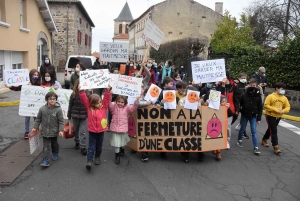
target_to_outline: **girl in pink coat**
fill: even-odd
[[[127,105],[127,97],[122,96],[118,96],[115,101],[116,102],[110,102],[109,105],[109,110],[111,111],[112,115],[112,120],[110,125],[110,129],[112,133],[110,141],[111,145],[115,147],[115,162],[116,164],[120,164],[120,156],[125,154],[124,153],[124,148],[121,147],[125,146],[130,140],[130,139],[127,133],[128,131],[128,116],[135,111],[138,107],[139,101],[138,102],[139,98],[134,102],[134,105]]]

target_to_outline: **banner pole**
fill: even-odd
[[[149,53],[151,47],[149,43],[148,46],[143,58],[141,69],[140,68],[139,74],[142,75],[143,69],[145,67],[144,64],[147,60],[147,57]]]

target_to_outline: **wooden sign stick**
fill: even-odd
[[[144,64],[147,60],[148,55],[151,48],[150,44],[148,44],[148,46],[143,58],[142,65],[141,70],[140,68],[139,74],[142,75],[143,68],[145,67]]]

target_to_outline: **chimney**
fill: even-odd
[[[219,14],[223,15],[223,2],[216,2],[215,5],[215,12],[219,13]]]

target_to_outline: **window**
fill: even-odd
[[[81,44],[82,35],[81,31],[78,30],[78,34],[77,41],[78,39],[78,44]]]
[[[0,81],[3,81],[3,77],[4,65],[0,65]]]
[[[27,14],[26,10],[27,12],[26,5],[26,0],[20,0],[20,27],[27,28]]]
[[[89,38],[87,34],[85,34],[85,46],[88,46],[89,44]]]
[[[119,24],[119,34],[122,34],[122,24]]]
[[[91,47],[91,36],[89,36],[89,47]]]
[[[80,17],[79,20],[80,24],[82,24],[82,19]]]
[[[128,24],[126,24],[125,33],[128,34]]]
[[[89,26],[87,22],[86,24],[86,28],[87,30]]]
[[[12,64],[12,69],[22,69],[23,65],[24,64],[21,63],[17,64]]]

